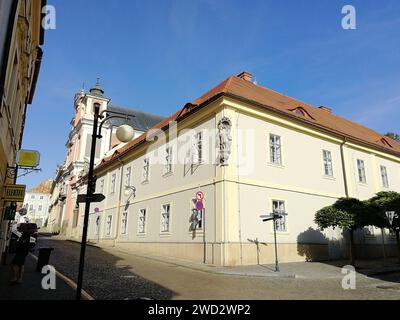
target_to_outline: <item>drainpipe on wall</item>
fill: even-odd
[[[342,165],[344,184],[345,190],[345,194],[346,198],[349,198],[349,194],[347,178],[346,170],[345,166],[344,149],[345,148],[343,148],[347,141],[346,137],[344,135],[343,140],[343,144],[342,142],[340,146],[341,156]],[[356,256],[355,250],[354,235],[354,231],[350,231],[349,229],[350,237],[350,241],[351,247],[350,249],[352,252],[353,259],[355,259],[355,254]],[[350,262],[354,265],[354,261]]]
[[[239,150],[239,139],[238,135],[240,134],[238,132],[239,124],[238,125],[240,114],[237,110],[236,125],[236,167],[237,173],[236,171],[237,177],[237,206],[238,212],[238,233],[240,245],[240,263],[243,264],[243,246],[242,239],[241,220],[241,212],[240,191],[240,177]]]
[[[347,141],[346,137],[343,137],[343,143],[341,143],[340,148],[341,156],[342,168],[344,185],[345,191],[345,195],[347,199],[349,196],[348,186],[346,170],[345,166],[345,162],[343,146],[345,145]]]
[[[119,190],[120,190],[119,194],[117,210],[116,215],[117,220],[116,225],[116,233],[114,239],[114,246],[119,235],[120,221],[120,213],[121,203],[123,190],[123,183],[124,163],[119,157],[117,159],[120,164],[121,164],[120,171],[121,169],[120,178],[120,185]]]

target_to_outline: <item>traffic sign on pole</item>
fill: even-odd
[[[196,209],[200,211],[201,210],[204,208],[203,202],[200,200],[196,202]]]
[[[202,191],[198,191],[196,194],[196,199],[199,200],[203,200],[204,198],[204,193]]]

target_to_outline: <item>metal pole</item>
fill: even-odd
[[[94,121],[93,128],[91,149],[89,166],[86,198],[85,205],[84,221],[82,237],[81,246],[79,266],[76,295],[76,300],[81,300],[81,294],[83,278],[84,267],[85,253],[87,238],[87,232],[88,226],[91,196],[93,193],[92,187],[94,166],[95,154],[97,134],[97,130],[99,115],[100,104],[94,102]]]
[[[386,261],[386,256],[385,241],[385,229],[383,228],[381,228],[381,233],[382,243],[383,257],[385,263]]]
[[[273,219],[274,233],[275,250],[275,272],[279,272],[280,270],[279,271],[278,255],[277,246],[276,229],[276,220],[275,215]]]
[[[204,258],[203,262],[204,264],[206,263],[207,249],[205,228],[205,208],[203,208],[202,211],[202,215],[203,231],[203,235],[204,251]]]

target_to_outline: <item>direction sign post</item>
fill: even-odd
[[[287,213],[283,212],[277,213],[279,212],[274,212],[268,215],[260,215],[260,218],[264,219],[261,221],[265,222],[268,221],[273,220],[274,241],[275,253],[275,272],[279,272],[280,271],[279,267],[278,254],[277,237],[276,230],[276,220],[281,219],[282,217],[287,215]]]
[[[106,197],[102,194],[98,193],[99,194],[92,194],[88,196],[89,195],[83,194],[79,194],[77,197],[77,203],[83,203],[87,200],[90,202],[102,202],[105,198]]]

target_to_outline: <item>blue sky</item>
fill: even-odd
[[[42,67],[33,104],[29,108],[24,136],[23,148],[40,150],[42,172],[30,174],[18,180],[30,188],[47,178],[54,177],[56,164],[64,162],[65,144],[73,115],[73,95],[85,84],[86,89],[90,88],[99,76],[106,94],[116,104],[132,107],[167,116],[231,75],[246,70],[251,71],[259,84],[315,105],[325,105],[333,108],[335,113],[366,125],[379,132],[400,131],[400,0],[352,1],[314,0],[294,1],[186,0],[111,0],[48,0],[48,4],[54,5],[57,11],[56,29],[46,31]],[[341,28],[342,6],[350,4],[356,8],[357,30],[345,30]]]

